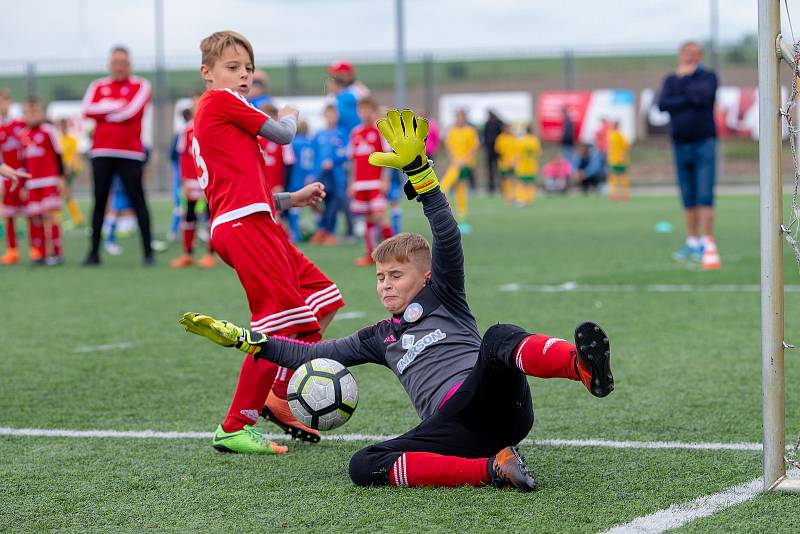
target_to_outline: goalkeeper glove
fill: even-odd
[[[425,151],[425,144],[429,128],[428,121],[424,118],[416,118],[413,111],[407,109],[402,111],[392,110],[387,111],[387,118],[378,120],[375,124],[394,152],[374,152],[369,157],[369,163],[376,166],[387,167],[403,170],[409,179],[404,187],[407,197],[412,199],[419,195],[433,190],[440,184]]]
[[[186,331],[205,337],[217,344],[226,347],[234,347],[243,352],[255,355],[261,351],[263,343],[269,338],[264,334],[247,330],[227,321],[217,320],[209,316],[191,312],[184,314],[179,323],[185,326]]]

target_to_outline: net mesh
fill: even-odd
[[[789,223],[780,226],[785,238],[793,252],[800,271],[800,246],[798,242],[800,238],[800,208],[798,200],[800,196],[800,148],[798,144],[800,140],[800,126],[798,126],[800,115],[797,108],[798,104],[798,80],[800,76],[800,41],[795,41],[793,47],[793,72],[790,93],[785,103],[781,108],[780,112],[786,125],[792,157],[794,174]],[[790,466],[800,470],[800,432],[794,443],[788,450],[785,456],[785,461]],[[785,347],[790,348],[794,347],[783,342]]]

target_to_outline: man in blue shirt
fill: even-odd
[[[719,268],[719,260],[713,236],[714,212],[714,189],[716,178],[716,131],[713,114],[718,80],[716,74],[702,66],[703,51],[698,42],[687,42],[680,48],[678,69],[664,80],[659,99],[659,108],[670,114],[671,132],[673,141],[677,177],[684,209],[687,232],[686,243],[673,255],[677,260],[703,259],[703,268]],[[706,261],[707,257],[716,258],[716,261]]]

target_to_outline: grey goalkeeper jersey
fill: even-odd
[[[430,282],[415,297],[401,316],[389,318],[364,328],[344,338],[324,341],[314,344],[305,344],[283,339],[270,338],[261,355],[282,366],[295,369],[304,362],[317,358],[330,358],[348,367],[370,362],[387,366],[398,377],[422,419],[428,418],[436,411],[448,394],[463,382],[477,361],[481,340],[475,320],[467,304],[464,283],[464,260],[459,229],[444,195],[438,188],[432,192],[421,195],[420,199],[432,230],[432,271]]]

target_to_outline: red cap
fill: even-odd
[[[355,70],[354,66],[348,61],[340,61],[335,63],[328,67],[327,71],[331,74],[345,73],[354,74]]]

